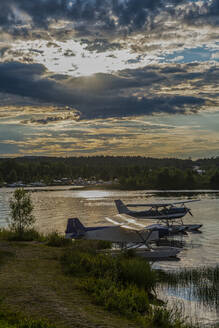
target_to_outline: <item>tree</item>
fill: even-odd
[[[2,177],[1,172],[0,173],[0,187],[2,187],[4,183],[4,181]]]
[[[219,185],[219,171],[216,171],[211,177],[210,182],[213,187],[218,187]]]
[[[12,169],[7,177],[7,182],[12,183],[17,181],[17,173],[15,169],[13,169],[13,171]]]
[[[24,233],[29,228],[34,224],[35,220],[34,216],[32,215],[33,207],[32,200],[31,200],[29,192],[23,189],[24,188],[19,188],[14,191],[14,192],[9,204],[10,204],[10,209],[11,209],[9,221],[9,225],[11,229],[17,233],[21,237]]]

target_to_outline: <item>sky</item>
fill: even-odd
[[[37,156],[63,156],[122,155],[156,157],[200,158],[219,156],[219,101],[218,97],[219,85],[219,0],[30,0],[0,0],[0,157]]]

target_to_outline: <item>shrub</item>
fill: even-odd
[[[157,307],[158,301],[154,302],[155,295],[153,301],[155,305],[150,305],[148,296],[150,292],[154,290],[157,282],[157,275],[151,268],[149,263],[139,258],[131,257],[126,253],[114,258],[109,254],[95,253],[94,249],[85,250],[80,247],[80,242],[73,244],[73,248],[66,250],[61,259],[63,267],[69,274],[80,277],[79,288],[83,289],[92,296],[96,304],[101,305],[109,311],[117,312],[122,315],[135,320],[139,327],[150,328],[187,328],[191,327],[183,322],[179,310],[169,310],[164,307]]]
[[[15,241],[43,241],[44,239],[44,237],[38,232],[34,229],[30,229],[25,231],[21,234],[15,231],[5,229],[1,229],[0,232],[0,239],[4,240]]]
[[[107,310],[119,313],[129,317],[132,317],[137,314],[142,314],[148,312],[150,307],[147,293],[142,289],[140,289],[134,285],[129,285],[125,287],[112,281],[110,278],[102,279],[98,279],[90,278],[83,282],[82,283],[82,287],[94,297],[96,303],[104,306]]]
[[[155,272],[151,270],[150,264],[142,259],[136,258],[128,258],[122,255],[116,258],[113,257],[109,254],[98,254],[85,252],[75,249],[71,249],[64,254],[62,258],[62,262],[66,272],[74,275],[83,274],[95,277],[96,278],[105,278],[109,277],[113,280],[125,286],[130,284],[134,284],[139,287],[144,289],[148,292],[154,291],[157,280]]]
[[[59,247],[65,247],[70,246],[72,245],[72,241],[71,239],[67,239],[63,236],[62,236],[57,232],[51,232],[47,237],[47,244],[48,246]]]
[[[81,239],[83,240],[75,240],[73,243],[73,249],[75,249],[90,253],[96,253],[96,251],[100,250],[109,249],[112,247],[112,243],[108,241],[96,240],[85,240]]]
[[[157,282],[157,278],[156,274],[151,268],[149,263],[143,259],[137,258],[125,259],[127,258],[117,259],[118,263],[118,280],[122,282],[124,283],[122,284],[128,284],[132,283],[138,285],[136,286],[141,287],[143,288],[149,292],[154,290]]]
[[[86,252],[86,253],[76,249],[70,249],[62,256],[61,260],[66,272],[75,275],[79,274],[83,274],[93,276],[97,278],[106,276],[110,275],[112,279],[116,277],[116,263],[112,256],[108,256],[103,254],[95,254]]]

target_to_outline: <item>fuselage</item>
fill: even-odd
[[[144,211],[134,211],[128,210],[126,213],[127,215],[138,218],[145,219],[174,219],[181,218],[185,216],[189,210],[190,209],[188,209],[184,207],[178,208],[180,207],[174,207],[170,209],[157,210],[153,209]]]

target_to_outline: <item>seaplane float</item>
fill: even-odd
[[[133,218],[140,219],[147,219],[154,220],[152,219],[158,220],[158,223],[161,223],[170,228],[171,227],[173,232],[193,231],[197,231],[198,229],[202,227],[202,224],[184,224],[182,219],[188,212],[192,217],[191,209],[184,204],[200,201],[199,199],[174,202],[170,203],[154,203],[150,204],[146,203],[142,204],[129,204],[125,205],[120,199],[115,201],[115,203],[119,214],[128,216]],[[149,207],[149,209],[139,210],[137,211],[131,210],[127,207]],[[176,220],[180,220],[178,224],[175,224]]]
[[[103,226],[93,226],[85,227],[82,223],[78,218],[69,218],[67,223],[67,227],[65,233],[66,238],[76,239],[99,240],[109,241],[118,246],[109,251],[111,254],[115,254],[124,250],[130,249],[134,249],[137,255],[139,255],[145,258],[150,261],[162,260],[166,260],[170,258],[176,258],[177,254],[182,250],[176,247],[158,247],[156,248],[151,246],[151,243],[157,241],[163,236],[169,234],[169,229],[164,227],[155,226],[147,227],[134,227],[127,224],[120,224],[112,219],[106,218],[109,221],[114,224]]]

